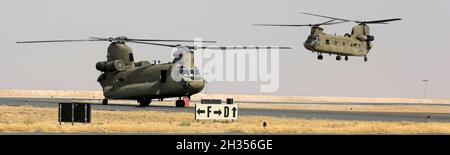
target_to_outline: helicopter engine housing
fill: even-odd
[[[374,41],[375,37],[374,39],[374,36],[368,35],[359,35],[357,38],[358,40],[363,41]]]
[[[135,66],[138,67],[151,66],[151,63],[148,61],[141,61],[139,62],[135,62]]]
[[[114,61],[107,62],[105,61],[97,62],[96,67],[96,69],[103,72],[110,71],[124,71],[126,69],[125,66],[125,62],[121,60],[116,60]]]

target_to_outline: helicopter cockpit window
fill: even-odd
[[[199,69],[196,66],[195,68],[190,70],[187,68],[181,67],[180,70],[180,75],[183,77],[193,80],[200,80],[201,78]]]
[[[201,80],[201,77],[199,69],[196,67],[194,67],[196,68],[192,70],[194,77],[193,75],[193,80]]]

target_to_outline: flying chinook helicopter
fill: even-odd
[[[43,43],[66,42],[84,42],[102,41],[111,42],[107,51],[107,60],[96,63],[96,69],[102,73],[97,80],[100,84],[103,90],[103,94],[105,98],[102,102],[103,105],[107,105],[109,99],[124,99],[137,100],[141,107],[145,107],[150,105],[152,99],[158,99],[162,101],[164,98],[179,97],[175,103],[176,107],[183,107],[186,105],[182,97],[190,99],[191,96],[202,91],[206,81],[201,77],[198,69],[194,64],[194,51],[198,49],[212,49],[219,50],[228,49],[234,47],[220,47],[216,46],[208,47],[199,47],[176,44],[171,44],[153,43],[156,42],[195,42],[191,40],[169,40],[147,39],[133,39],[122,36],[118,37],[102,38],[93,37],[83,40],[56,40],[34,41],[22,41],[16,43]],[[166,63],[151,63],[147,61],[135,62],[132,49],[126,45],[126,42],[151,45],[176,48],[173,61]],[[271,48],[269,47],[235,47],[235,49],[243,48],[247,49],[256,48]],[[201,41],[204,43],[215,43],[215,41]],[[288,47],[280,47],[280,49],[291,49]]]
[[[388,22],[403,20],[398,18],[368,21],[364,21],[350,20],[326,16],[308,13],[302,13],[304,14],[319,17],[331,19],[331,20],[321,23],[315,24],[293,25],[265,24],[253,24],[256,26],[277,26],[300,27],[311,27],[311,31],[309,35],[303,45],[307,49],[313,52],[317,52],[318,54],[317,58],[320,60],[324,59],[322,54],[326,53],[330,55],[334,54],[337,55],[335,60],[340,61],[343,55],[346,62],[349,56],[353,56],[364,57],[364,61],[367,62],[368,60],[367,56],[369,52],[373,47],[372,42],[374,41],[375,37],[370,34],[369,24],[388,24]],[[324,29],[320,26],[327,25],[331,25],[345,23],[347,22],[354,22],[358,24],[352,28],[351,34],[346,34],[342,36],[333,35],[324,33]]]

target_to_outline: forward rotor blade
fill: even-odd
[[[15,42],[19,44],[24,43],[47,43],[62,42],[78,42],[93,41],[102,41],[104,40],[90,39],[87,39],[83,40],[50,40],[34,41],[23,41]]]
[[[317,25],[321,26],[319,25],[332,25],[344,23],[347,23],[349,21],[342,21],[332,22],[337,20],[331,20],[320,24]]]
[[[291,25],[277,24],[254,24],[254,26],[279,26],[294,27],[300,27],[313,26],[309,24],[299,25]]]
[[[108,41],[112,41],[113,38],[103,38],[95,37],[91,37],[89,38],[95,40]]]
[[[145,44],[158,46],[173,47],[177,47],[181,45],[166,44],[154,43],[145,42],[135,41],[129,41],[132,43]]]
[[[339,18],[333,17],[328,16],[320,15],[309,13],[301,12],[304,14],[314,16],[325,18],[336,20],[339,20],[347,22],[353,22],[363,24],[388,24],[387,22],[397,21],[399,20],[403,20],[400,18],[387,19],[381,20],[365,21],[351,20]]]
[[[334,19],[332,20],[330,20],[322,23],[316,24],[310,24],[296,25],[292,25],[276,24],[254,24],[254,26],[279,26],[296,27],[304,27],[308,26],[309,27],[325,25],[331,25],[345,23],[349,21],[341,21],[335,22],[336,20]]]
[[[319,17],[326,18],[335,20],[339,20],[349,22],[358,22],[356,21],[345,19],[333,17],[320,15],[310,13],[302,12],[302,14],[303,14]]]
[[[208,46],[206,47],[194,47],[194,49],[203,49],[220,50],[234,50],[245,49],[243,50],[248,49],[291,49],[291,47],[285,47],[269,46],[254,47],[240,46]]]
[[[387,22],[397,21],[399,20],[403,20],[400,18],[395,18],[391,19],[377,20],[370,21],[366,21],[363,23],[370,24],[388,24]]]
[[[194,40],[171,40],[155,39],[136,39],[128,38],[127,41],[142,41],[157,42],[197,42]],[[216,43],[216,41],[200,41],[203,43]]]

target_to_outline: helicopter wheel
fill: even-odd
[[[150,105],[151,101],[151,99],[140,99],[142,100],[138,100],[139,104],[139,107],[148,107]]]
[[[337,61],[340,61],[341,60],[341,56],[339,55],[337,55],[336,58]]]
[[[345,56],[344,60],[345,58],[345,61],[349,61],[347,60],[349,59],[348,56]]]
[[[176,107],[184,107],[185,105],[185,104],[184,100],[177,100],[176,103]]]
[[[317,58],[319,59],[317,60],[322,60],[323,58],[323,57],[320,53]]]
[[[368,60],[368,58],[366,57],[364,57],[364,61],[367,62]]]
[[[103,99],[102,104],[103,105],[107,105],[108,103],[108,99]]]

